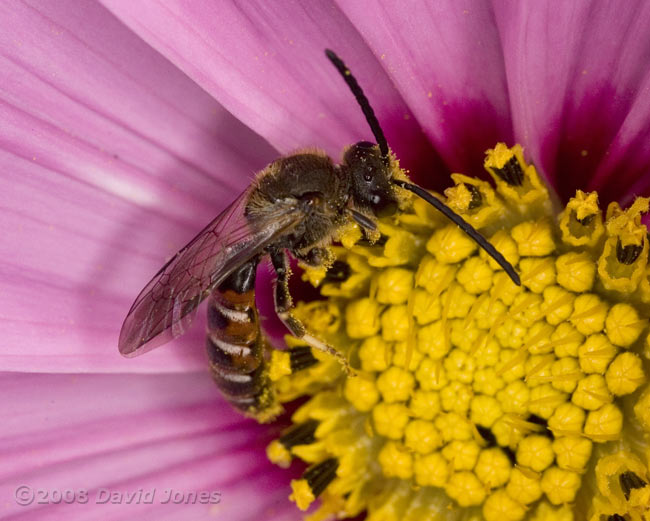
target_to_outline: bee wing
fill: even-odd
[[[295,226],[303,216],[293,201],[287,200],[273,206],[273,213],[263,220],[251,221],[243,214],[251,189],[244,192],[169,261],[165,264],[140,293],[128,313],[122,326],[119,341],[119,353],[129,357],[141,354],[165,343],[185,333],[193,319],[200,303],[238,267],[260,253],[280,235]]]

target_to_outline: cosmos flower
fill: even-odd
[[[481,288],[458,274],[467,306],[441,347],[435,341],[408,351],[409,329],[434,325],[453,294],[439,292],[428,317],[420,311],[415,326],[395,310],[365,331],[363,297],[331,286],[332,301],[357,327],[342,332],[365,346],[358,356],[370,378],[343,379],[339,368],[322,359],[320,371],[343,391],[319,411],[314,401],[293,418],[301,424],[348,409],[365,433],[352,440],[341,434],[339,456],[276,441],[282,427],[260,426],[235,414],[216,393],[205,368],[202,322],[179,340],[137,359],[121,359],[116,348],[119,326],[135,294],[162,263],[230,202],[268,161],[302,147],[318,146],[337,159],[344,146],[371,136],[357,106],[321,52],[329,46],[344,57],[367,92],[402,167],[427,188],[448,187],[450,172],[483,176],[486,149],[499,190],[498,170],[512,158],[523,173],[533,164],[564,205],[575,198],[565,215],[596,226],[593,198],[581,206],[575,190],[597,191],[602,210],[615,200],[633,213],[609,212],[622,226],[595,231],[599,247],[627,227],[643,247],[631,263],[647,259],[647,244],[638,217],[650,184],[649,5],[644,2],[425,2],[404,7],[388,2],[322,2],[310,6],[296,2],[78,2],[0,3],[0,59],[1,269],[0,310],[3,320],[0,490],[3,516],[23,519],[155,518],[300,519],[300,513],[286,496],[307,507],[312,486],[295,465],[286,471],[265,458],[284,465],[292,452],[309,462],[328,464],[324,510],[341,511],[350,497],[377,516],[467,520],[476,515],[546,519],[603,513],[606,520],[647,503],[647,396],[638,394],[645,383],[645,320],[624,301],[647,281],[642,268],[629,288],[605,286],[602,298],[575,282],[549,283],[560,271],[534,259],[554,248],[576,249],[568,263],[580,265],[582,244],[570,245],[553,232],[528,225],[503,240],[528,260],[527,295],[539,296],[553,286],[545,312],[563,319],[550,330],[496,330],[497,313],[484,313],[486,344],[436,355],[459,341],[459,326],[481,317]],[[391,264],[364,289],[382,305],[410,306],[415,269],[383,250],[374,262]],[[365,476],[388,476],[393,496],[371,483],[350,495],[350,475],[334,477],[353,448],[382,439]],[[420,392],[425,413],[402,412],[427,366],[408,371],[426,356],[457,372],[448,391],[432,399],[440,372],[429,366],[431,388]],[[578,330],[580,345],[547,352],[541,341],[564,327]],[[288,397],[318,372],[312,367],[303,376],[278,375],[278,389]],[[515,237],[538,231],[543,249],[522,253]],[[529,222],[551,208],[544,198],[518,207]],[[517,398],[536,389],[538,411],[515,413]],[[447,194],[461,212],[467,199],[469,178],[461,178],[460,188]],[[462,381],[474,360],[483,363],[480,389]],[[609,432],[588,430],[585,422],[618,417],[622,421]],[[499,273],[478,255],[471,273],[486,273],[492,288]],[[443,223],[431,218],[429,235],[439,241],[427,250],[444,250]],[[378,344],[394,343],[390,367],[380,364]],[[490,340],[510,352],[489,367]],[[515,316],[528,310],[513,294],[511,303],[495,298]],[[510,423],[493,428],[503,404],[511,404]],[[449,434],[463,429],[475,409],[475,429],[465,439]],[[491,398],[514,382],[526,389],[509,397]],[[426,472],[425,458],[439,462],[445,477]],[[406,434],[398,428],[401,417],[419,421]],[[590,330],[588,311],[602,317],[600,330]],[[584,379],[581,403],[566,399]],[[520,436],[508,453],[501,437]],[[561,309],[581,298],[582,312]],[[191,494],[218,492],[205,503]],[[441,262],[450,266],[468,261],[463,256]],[[426,417],[439,409],[443,424]],[[179,493],[164,504],[168,490]],[[478,183],[481,195],[493,189]]]

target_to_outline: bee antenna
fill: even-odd
[[[401,180],[393,179],[392,182],[397,185],[416,194],[441,212],[449,219],[456,224],[495,260],[504,270],[516,285],[520,286],[521,282],[519,276],[514,268],[494,246],[472,226],[436,197],[417,185],[406,182]]]
[[[375,114],[368,100],[359,84],[349,69],[339,57],[331,49],[326,49],[325,54],[335,67],[343,78],[355,97],[362,110],[379,147],[385,163],[388,163],[388,148],[387,141]]]

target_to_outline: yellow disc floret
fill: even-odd
[[[378,459],[380,465],[385,476],[390,477],[395,477],[403,479],[407,479],[411,477],[413,473],[413,455],[403,447],[393,441],[388,441],[379,452]]]
[[[362,412],[370,411],[379,400],[380,397],[377,382],[370,378],[363,376],[355,378],[350,378],[346,380],[344,391],[345,398],[358,410]]]
[[[377,433],[387,438],[396,440],[401,438],[409,419],[408,409],[404,405],[396,403],[389,404],[382,402],[373,408],[372,412],[372,416]]]
[[[415,385],[415,378],[411,372],[401,368],[393,366],[381,373],[377,380],[377,387],[383,399],[386,403],[399,402],[404,402],[408,400]]]
[[[484,487],[474,473],[467,471],[454,472],[449,479],[445,487],[445,490],[449,496],[457,502],[460,506],[464,507],[482,504],[486,496],[486,492]]]
[[[442,487],[446,484],[448,476],[448,466],[447,462],[439,452],[434,452],[422,457],[416,459],[414,464],[415,478],[417,485],[426,486]]]
[[[515,498],[520,502],[526,505],[538,500],[542,494],[541,483],[541,475],[534,472],[518,468],[514,468],[510,474],[510,478],[506,487],[506,491],[510,497]]]
[[[558,284],[568,290],[575,292],[586,292],[592,289],[595,278],[596,268],[592,258],[587,253],[581,252],[570,252],[558,257],[556,261],[557,279]]]
[[[411,450],[422,454],[426,454],[431,452],[442,445],[442,440],[440,434],[431,421],[417,419],[410,421],[405,430],[404,439],[405,445]]]
[[[523,505],[514,499],[503,490],[499,490],[491,494],[486,500],[482,510],[486,521],[518,521],[524,518],[526,511]]]
[[[477,244],[456,226],[450,225],[435,232],[426,245],[427,250],[434,255],[438,262],[445,264],[457,263],[465,259],[477,251]]]
[[[623,347],[628,347],[636,341],[640,334],[646,326],[646,321],[641,320],[635,308],[628,304],[620,303],[615,305],[610,309],[606,319],[606,328],[607,336],[613,344]]]
[[[489,448],[481,451],[478,458],[474,471],[479,479],[489,488],[495,488],[507,483],[512,469],[511,462],[503,451],[499,448]]]
[[[588,439],[578,435],[574,436],[564,436],[556,438],[553,442],[553,449],[555,453],[557,465],[561,468],[578,472],[583,472],[589,460],[592,450],[592,442]]]
[[[521,465],[538,472],[542,471],[551,465],[554,459],[554,453],[552,449],[552,443],[550,439],[545,436],[537,435],[530,435],[521,441],[518,446],[517,453],[517,462]]]
[[[609,390],[615,395],[619,396],[632,393],[645,381],[645,376],[640,357],[634,353],[627,352],[619,354],[609,366],[606,373],[606,382]]]
[[[541,486],[546,496],[552,504],[557,505],[574,501],[576,494],[581,482],[579,475],[575,472],[553,466],[545,471],[541,481]]]

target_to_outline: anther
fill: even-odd
[[[495,173],[508,184],[512,186],[520,186],[523,184],[524,174],[518,161],[515,155],[500,168],[492,167]]]
[[[635,473],[631,471],[627,471],[619,474],[619,479],[620,485],[626,499],[629,500],[632,489],[638,489],[647,486],[647,482],[642,479]]]
[[[308,468],[303,475],[302,478],[306,480],[314,496],[317,497],[323,492],[335,477],[339,464],[338,460],[335,458],[329,458],[320,463],[319,463]]]
[[[471,200],[468,206],[468,209],[471,210],[478,208],[482,203],[482,196],[478,187],[472,184],[468,183],[463,183],[463,186],[470,192],[471,196]]]
[[[636,261],[640,254],[643,249],[643,243],[640,245],[631,244],[629,245],[623,246],[620,240],[618,240],[616,248],[616,255],[619,262],[625,265],[630,265]]]
[[[576,217],[577,222],[584,226],[589,226],[593,221],[593,220],[596,216],[596,214],[590,214],[592,215],[588,215],[582,219],[579,219]]]
[[[319,423],[315,420],[311,419],[301,424],[299,424],[293,427],[277,440],[288,450],[295,446],[302,445],[308,445],[314,443],[315,439],[315,432]]]
[[[336,472],[340,462],[335,458],[329,458],[317,464],[310,466],[304,473],[301,479],[291,481],[292,494],[290,495],[290,499],[296,502],[297,506],[303,511],[307,509],[332,481],[336,476]]]
[[[345,282],[349,277],[351,273],[351,269],[349,264],[345,262],[340,260],[336,260],[328,270],[325,275],[324,282],[334,283],[339,282]]]
[[[297,346],[289,350],[290,361],[290,365],[292,373],[306,369],[318,363],[318,360],[313,355],[310,346]]]

